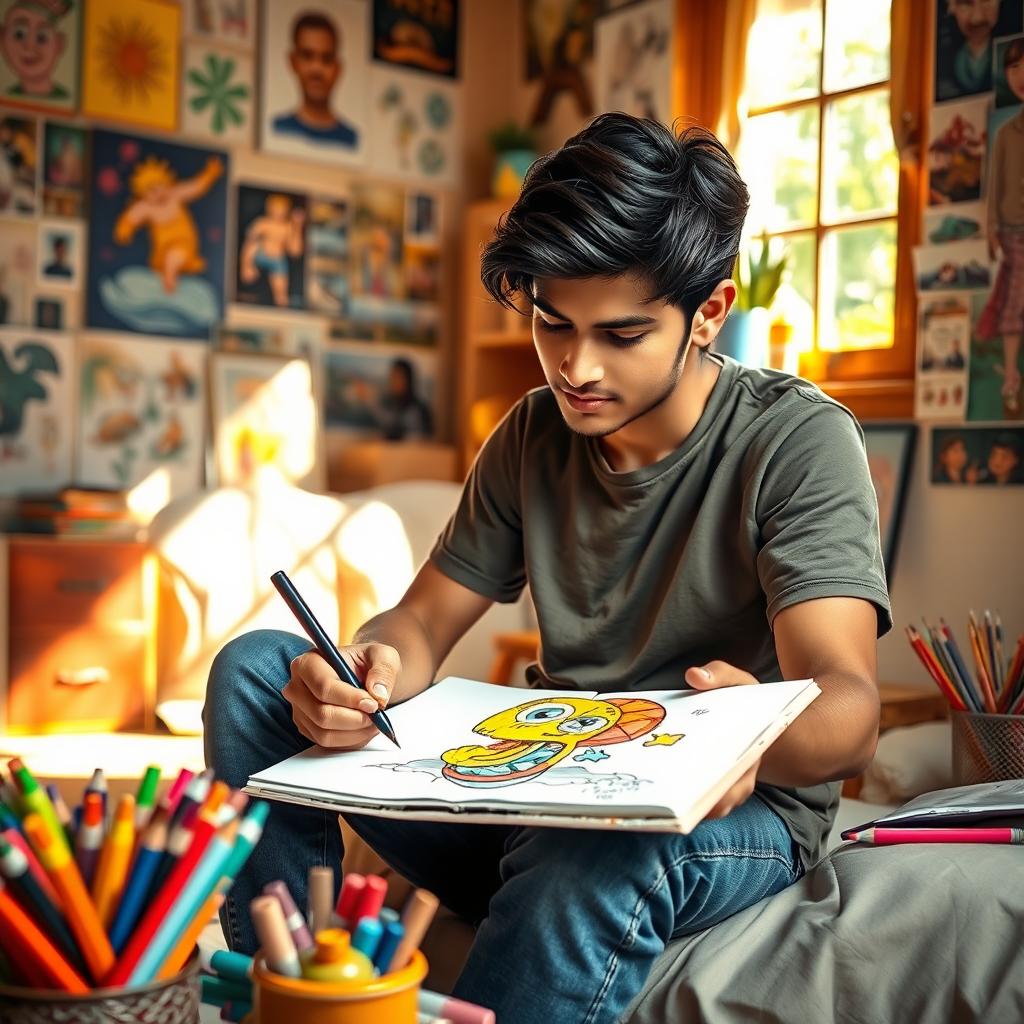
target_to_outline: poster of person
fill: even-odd
[[[86,323],[91,327],[200,339],[207,338],[212,325],[223,320],[224,288],[225,226],[227,199],[228,156],[224,152],[98,130],[93,134],[93,167],[87,277]]]
[[[924,237],[928,243],[935,245],[987,237],[986,228],[986,205],[983,200],[969,202],[930,207],[924,211]]]
[[[196,490],[202,483],[205,446],[205,371],[206,347],[161,339],[89,334],[78,337],[77,390],[78,422],[74,479],[82,486],[128,489],[157,473],[169,499]]]
[[[1023,484],[1022,461],[1024,457],[1024,428],[1000,426],[978,427],[932,427],[931,464],[931,483],[943,485],[987,486],[996,487]]]
[[[586,73],[586,66],[594,53],[594,0],[529,0],[523,5],[526,45],[526,79],[536,83],[529,124],[539,126],[548,120],[555,102],[564,92],[575,102],[575,112],[581,118],[590,116],[594,111],[591,86]]]
[[[0,216],[31,216],[37,212],[37,191],[36,186],[38,126],[37,121],[25,117],[0,115]]]
[[[327,428],[351,434],[394,441],[431,438],[434,428],[433,406],[436,384],[436,358],[419,352],[399,350],[359,349],[334,345],[324,351],[325,397],[325,420]]]
[[[261,104],[260,147],[267,152],[289,156],[300,155],[338,164],[362,164],[367,147],[367,98],[368,6],[359,0],[336,0],[320,5],[302,0],[263,0],[262,11],[260,78],[264,100]]]
[[[307,235],[308,252],[306,270],[306,304],[309,309],[331,315],[340,315],[347,309],[350,295],[349,203],[347,199],[312,196],[309,201],[309,223]]]
[[[407,0],[373,0],[373,55],[376,60],[452,78],[458,78],[459,0],[421,0],[411,3]]]
[[[991,266],[989,262],[987,246],[983,240],[952,243],[938,246],[919,246],[914,248],[913,255],[917,288],[919,292],[987,288],[991,283]]]
[[[56,490],[70,483],[72,466],[72,418],[69,413],[73,403],[73,340],[70,335],[24,328],[0,330],[0,496]]]
[[[36,281],[36,253],[37,231],[35,223],[10,220],[0,220],[0,325],[28,325],[32,323],[32,312],[30,300]]]
[[[993,80],[996,108],[1015,107],[1021,104],[1024,91],[1021,82],[1022,70],[1021,45],[1024,41],[1024,33],[995,40],[993,50]]]
[[[204,44],[187,43],[183,48],[184,66],[182,80],[181,133],[219,145],[234,145],[251,146],[253,137],[254,67],[252,56],[232,50],[214,48]]]
[[[125,0],[89,0],[85,6],[82,57],[82,112],[88,116],[171,133],[177,128],[180,71],[181,10],[178,5],[155,0],[131,0],[128,17]]]
[[[0,0],[0,102],[46,110],[74,112],[77,107],[79,39],[81,0]]]
[[[326,483],[316,399],[310,363],[304,359],[258,354],[214,352],[210,356],[211,406],[215,468],[219,486],[245,486],[252,483],[263,466],[274,466],[285,480],[302,487],[321,489]]]
[[[428,179],[451,185],[457,184],[460,168],[460,91],[458,86],[413,72],[394,70],[386,66],[375,66],[371,74],[371,126],[370,161],[375,170],[399,178]]]
[[[38,224],[37,265],[37,280],[42,287],[62,287],[78,289],[82,284],[84,253],[84,223],[62,220],[44,220]]]
[[[1019,400],[1019,391],[1003,391],[1006,380],[1006,353],[1001,335],[979,337],[978,327],[984,312],[990,301],[990,291],[978,291],[963,295],[969,302],[971,325],[971,353],[969,363],[969,377],[968,400],[966,418],[971,421],[987,421],[1024,420],[1024,410]]]
[[[936,13],[934,98],[937,103],[992,91],[993,38],[1022,31],[1024,10],[1019,0],[934,0]]]
[[[1022,391],[1021,337],[1024,332],[1024,168],[1024,101],[1024,35],[1018,35],[995,49],[1001,64],[999,73],[1006,90],[1018,103],[1016,107],[1005,107],[995,112],[991,131],[986,194],[988,229],[988,251],[990,258],[999,260],[994,288],[975,328],[979,342],[995,341],[1002,350],[1002,397],[1006,416],[1017,417],[1024,402]]]
[[[307,201],[306,196],[286,191],[242,184],[237,187],[236,218],[235,302],[286,308],[303,308],[304,301]]]
[[[599,19],[596,25],[594,72],[597,112],[619,111],[668,123],[672,121],[672,63],[673,3],[669,0],[649,0]]]
[[[42,162],[42,182],[43,212],[49,216],[80,218],[85,214],[85,200],[84,191],[88,133],[78,126],[47,120],[44,124]]]
[[[970,296],[965,294],[931,293],[919,299],[918,360],[915,388],[915,406],[917,419],[963,419],[966,413],[968,390],[968,369],[971,347],[971,319]]]
[[[986,147],[989,101],[987,97],[932,108],[930,122],[930,134],[927,157],[929,181],[928,204],[935,205],[980,199],[981,194],[983,166]]]
[[[186,36],[212,45],[233,47],[248,50],[253,49],[256,33],[256,0],[182,0],[184,19],[184,29]]]

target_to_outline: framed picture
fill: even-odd
[[[870,422],[863,425],[869,470],[878,501],[880,542],[887,579],[892,582],[897,545],[903,518],[909,479],[917,435],[917,426],[913,423],[880,423]]]
[[[185,35],[208,43],[245,49],[252,49],[256,32],[256,0],[221,0],[215,4],[207,0],[182,0]]]
[[[30,296],[35,286],[37,232],[34,223],[12,220],[0,220],[0,324],[27,325],[31,322]]]
[[[319,420],[311,365],[305,358],[248,353],[213,351],[209,361],[212,427],[216,473],[220,486],[244,486],[252,482],[263,466],[273,466],[289,482],[314,489],[324,487],[324,468]]]
[[[81,286],[84,255],[84,225],[80,222],[65,220],[44,220],[39,223],[37,251],[37,278],[40,285],[46,287],[65,287],[77,289]]]
[[[939,0],[934,6],[936,21],[935,31],[934,100],[939,102],[991,92],[993,86],[993,40],[998,37],[1021,32],[1024,13],[1018,0],[983,0],[979,2]]]
[[[38,124],[35,119],[16,116],[8,116],[0,113],[0,216],[31,216],[37,213],[37,197],[36,176],[38,157]]]
[[[235,302],[282,308],[302,308],[305,302],[306,226],[308,201],[306,196],[281,189],[270,189],[255,185],[241,184],[237,186],[235,270]]]
[[[90,327],[206,340],[212,326],[223,319],[228,156],[220,151],[98,130],[93,134],[93,167],[87,279],[87,322]]]
[[[459,0],[448,0],[442,3],[411,4],[404,0],[373,0],[373,55],[376,60],[452,78],[458,77],[458,48]]]
[[[43,212],[49,216],[79,218],[85,215],[85,169],[87,165],[88,132],[80,127],[53,121],[45,121],[42,160]]]
[[[79,295],[73,291],[54,291],[52,292],[41,292],[33,296],[33,323],[35,327],[48,330],[63,331],[75,330],[81,326]]]
[[[180,68],[181,11],[178,5],[155,0],[131,0],[129,17],[124,0],[90,0],[86,6],[82,55],[83,111],[88,116],[170,132],[177,128]]]
[[[72,458],[72,418],[74,346],[70,335],[24,328],[0,330],[0,363],[8,370],[0,375],[0,417],[4,450],[3,469],[0,473],[0,495],[9,496],[30,492],[51,491],[67,485],[71,481]]]
[[[253,59],[248,54],[208,46],[204,44],[185,44],[184,57],[181,131],[185,134],[213,142],[219,145],[251,145],[253,133],[254,81]]]
[[[288,156],[302,156],[337,164],[353,165],[365,162],[367,120],[366,97],[369,7],[358,0],[332,0],[320,3],[297,0],[264,0],[262,6],[260,75],[261,89],[260,148],[267,152]]]
[[[1003,425],[982,427],[968,426],[932,428],[932,445],[931,482],[939,485],[999,487],[1024,484],[1024,427]]]
[[[45,2],[25,0],[0,0],[0,99],[3,103],[46,110],[74,112],[78,104],[79,25],[82,0],[49,0]]]

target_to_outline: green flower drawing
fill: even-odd
[[[202,67],[189,70],[187,77],[193,91],[188,101],[190,109],[197,114],[210,110],[212,131],[218,135],[225,133],[231,126],[240,127],[245,121],[243,105],[250,97],[250,88],[242,83],[232,81],[237,69],[236,61],[230,57],[220,57],[215,54],[208,54]]]

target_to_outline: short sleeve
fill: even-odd
[[[762,540],[756,561],[759,579],[766,598],[769,624],[783,608],[808,600],[826,597],[858,597],[873,602],[877,612],[879,637],[892,628],[891,610],[879,539],[877,500],[869,473],[862,432],[852,415],[839,405],[824,401],[813,404],[811,411],[788,432],[768,459],[757,498],[757,520]]]
[[[448,577],[476,592],[498,602],[513,602],[519,597],[526,583],[523,543],[520,478],[527,416],[526,400],[516,405],[497,426],[482,447],[464,486],[458,506],[434,545],[430,557],[434,565]]]

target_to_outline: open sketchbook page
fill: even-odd
[[[290,795],[303,801],[362,809],[440,809],[545,814],[686,819],[714,793],[723,791],[780,731],[820,692],[812,680],[792,681],[711,691],[656,691],[614,694],[514,689],[450,677],[388,713],[403,748],[397,749],[381,736],[360,751],[331,752],[315,747],[250,777],[248,791],[269,797]]]

